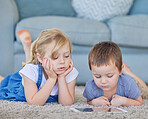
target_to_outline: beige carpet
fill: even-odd
[[[75,112],[71,110],[68,110],[72,107],[93,107],[89,105],[88,105],[82,95],[84,88],[83,86],[76,86],[76,91],[75,104],[70,106],[63,106],[59,104],[53,103],[54,104],[48,103],[43,106],[35,106],[29,105],[25,102],[20,102],[8,101],[0,100],[0,119],[23,119],[28,119],[32,118],[37,119],[148,119],[148,99],[144,99],[144,104],[141,106],[122,107],[119,107],[128,111],[127,113],[100,113],[94,112],[90,113],[80,112]]]

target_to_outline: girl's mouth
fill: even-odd
[[[61,67],[57,69],[60,71],[64,71],[65,69],[65,67]]]

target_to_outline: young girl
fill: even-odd
[[[135,80],[130,76],[126,74],[122,73],[123,64],[122,59],[122,55],[120,49],[115,43],[107,41],[105,41],[97,44],[92,48],[90,52],[88,57],[90,69],[92,73],[93,79],[93,80],[87,82],[85,88],[83,95],[87,100],[88,104],[97,106],[102,105],[122,106],[131,106],[142,105],[143,101],[141,95],[141,93],[137,85]]]
[[[31,59],[29,58],[30,54],[24,54],[27,55],[26,60],[30,59],[20,71],[16,73],[12,74],[8,76],[3,80],[2,81],[0,85],[0,99],[8,100],[21,101],[27,101],[28,104],[39,105],[43,105],[47,102],[57,102],[63,105],[69,105],[74,103],[75,87],[76,82],[78,74],[78,72],[73,66],[73,62],[71,58],[71,48],[72,46],[70,41],[68,37],[61,31],[57,29],[52,29],[48,30],[42,31],[39,37],[33,42],[31,51],[32,51],[31,55]],[[30,39],[26,40],[22,40],[28,35],[30,37],[28,33],[27,34],[27,35],[20,35],[22,31],[20,31],[20,34],[18,33],[22,43],[26,44],[26,47],[24,47],[24,50],[31,44]]]

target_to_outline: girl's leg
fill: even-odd
[[[30,53],[31,47],[31,42],[32,44],[31,36],[29,30],[24,29],[22,30],[17,31],[17,34],[22,43],[24,49],[26,60],[26,62],[28,62],[30,58],[30,55],[31,51]]]
[[[124,63],[123,69],[123,73],[125,73],[133,77],[136,81],[139,88],[142,93],[142,97],[144,98],[148,98],[148,88],[144,81],[142,80],[137,76],[130,70],[129,66],[128,66],[125,64]]]

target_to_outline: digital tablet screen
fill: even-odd
[[[77,110],[81,112],[93,112],[93,108],[74,108]]]
[[[107,107],[105,108],[71,108],[73,111],[78,112],[94,112],[92,111],[99,112],[111,112],[116,113],[127,112],[127,111],[120,108],[112,107]]]

